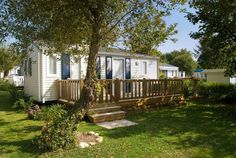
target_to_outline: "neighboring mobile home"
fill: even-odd
[[[195,71],[194,69],[193,76],[194,77],[200,79],[206,79],[206,74],[204,69],[196,69]]]
[[[208,82],[212,82],[227,83],[236,84],[236,77],[226,77],[224,73],[225,71],[225,69],[209,69],[205,70],[207,81]]]
[[[86,57],[81,57],[76,63],[73,57],[67,54],[60,56],[56,54],[49,56],[45,55],[46,49],[40,49],[34,46],[28,54],[28,59],[24,61],[25,65],[24,69],[25,77],[24,91],[26,95],[33,96],[37,101],[42,102],[49,101],[53,101],[57,100],[56,87],[56,80],[61,79],[74,79],[78,80],[84,78],[86,74],[87,62],[88,64]],[[140,54],[134,54],[116,49],[108,49],[112,51],[109,51],[103,49],[98,52],[96,64],[97,74],[99,79],[141,79],[145,78],[150,79],[157,79],[159,74],[158,71],[158,57],[149,56]]]
[[[180,76],[178,76],[179,74],[179,68],[173,65],[172,65],[165,63],[160,63],[159,67],[160,69],[160,73],[161,73],[163,74],[165,78],[176,78]]]

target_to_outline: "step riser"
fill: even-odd
[[[125,117],[125,113],[121,114],[120,114],[105,116],[100,116],[96,117],[92,118],[94,117],[89,117],[90,121],[94,123],[98,123],[107,121],[111,121],[123,119]]]
[[[98,110],[92,109],[88,112],[89,116],[91,114],[96,114],[107,113],[112,112],[119,111],[122,109],[120,107],[116,107],[114,108],[100,109]]]

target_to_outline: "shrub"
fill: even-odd
[[[192,92],[193,90],[192,89],[193,87],[190,80],[184,80],[183,85],[183,89],[184,97],[186,97],[186,98],[194,94]]]
[[[36,105],[29,107],[27,110],[28,118],[34,120],[38,120],[41,112],[40,107],[37,105]]]
[[[25,110],[26,112],[31,106],[32,108],[33,104],[34,98],[32,97],[28,98],[20,98],[14,103],[13,108],[21,110]]]
[[[23,97],[23,91],[19,91],[17,87],[13,84],[9,83],[9,81],[7,80],[0,80],[0,90],[4,91],[8,91],[10,94],[12,98],[12,99],[16,100]]]
[[[236,101],[236,86],[232,84],[216,83],[210,83],[206,82],[198,85],[198,93],[199,95],[209,99],[213,101],[222,102],[226,103],[229,102],[229,103],[232,102],[232,103]]]
[[[40,116],[40,120],[44,120],[46,122],[53,122],[65,115],[67,112],[64,108],[63,110],[63,105],[58,104],[54,104],[56,105],[53,105],[49,107],[42,107]]]

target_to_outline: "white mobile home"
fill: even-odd
[[[37,101],[42,102],[49,101],[53,101],[57,100],[56,87],[56,80],[61,79],[82,79],[86,76],[87,61],[86,57],[82,57],[77,61],[74,60],[73,57],[67,54],[63,54],[60,58],[57,54],[51,56],[45,55],[45,49],[39,49],[34,46],[31,50],[28,55],[28,59],[24,61],[25,82],[24,86],[24,90],[26,95],[33,96]],[[150,79],[157,79],[159,74],[158,71],[158,62],[159,58],[157,57],[150,56],[138,54],[134,54],[127,52],[122,51],[115,49],[111,49],[111,51],[101,50],[99,52],[96,65],[98,77],[100,79],[141,79],[145,78]]]
[[[173,65],[172,65],[165,63],[160,63],[160,71],[164,76],[166,78],[173,78],[178,77],[179,73],[179,68]]]

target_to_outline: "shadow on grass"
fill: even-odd
[[[7,154],[12,153],[17,151],[13,148],[16,147],[17,147],[17,150],[19,150],[23,153],[36,154],[40,154],[36,151],[38,150],[32,145],[32,139],[27,139],[25,140],[8,141],[0,141],[0,146],[1,154]]]
[[[140,135],[144,133],[151,139],[153,137],[163,139],[170,144],[177,146],[176,148],[191,148],[193,147],[208,148],[212,157],[218,157],[231,156],[236,157],[236,114],[236,108],[231,106],[215,106],[203,104],[198,104],[201,102],[195,102],[190,106],[183,107],[172,109],[165,109],[152,112],[140,112],[131,114],[128,118],[133,121],[138,123],[140,125],[123,128],[119,128],[111,130],[105,133],[106,136],[116,139],[136,135]],[[168,137],[174,137],[176,141],[166,138]]]

